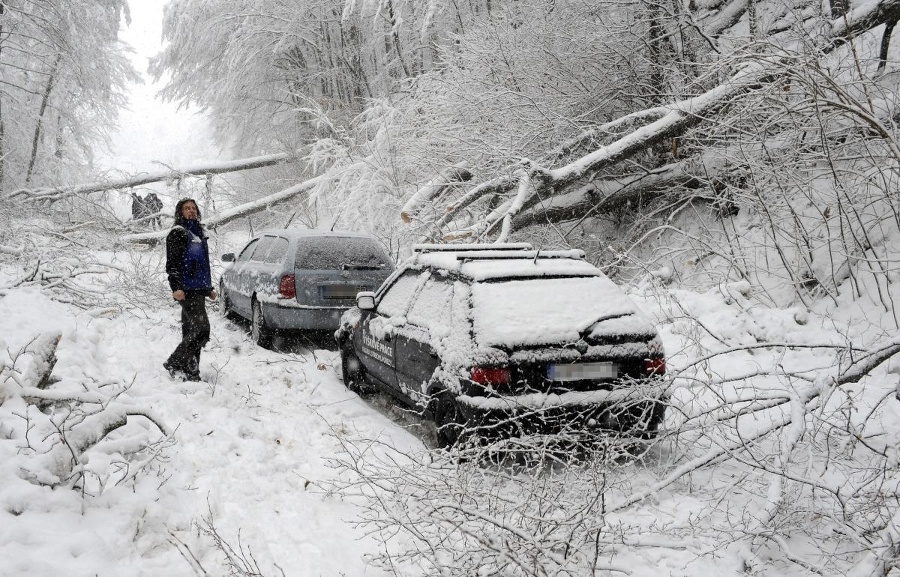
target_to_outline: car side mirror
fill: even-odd
[[[375,293],[371,291],[362,291],[356,294],[356,299],[357,307],[361,310],[374,310],[375,306]]]
[[[221,261],[224,262],[233,262],[236,260],[235,255],[234,253],[226,253],[221,256]]]

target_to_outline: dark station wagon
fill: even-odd
[[[235,314],[250,321],[252,340],[262,346],[269,346],[273,335],[280,331],[335,330],[338,326],[341,315],[354,305],[357,292],[375,290],[394,271],[394,263],[379,241],[369,234],[288,229],[263,233],[250,240],[236,257],[232,252],[222,256],[223,261],[233,263],[220,275],[221,308],[226,315]]]
[[[653,437],[664,415],[667,388],[663,347],[654,325],[608,277],[584,259],[584,252],[535,250],[526,243],[482,245],[417,245],[413,253],[377,291],[357,294],[357,306],[345,312],[335,336],[340,347],[344,384],[356,392],[372,386],[383,390],[435,421],[440,446],[456,445],[461,434],[498,432],[506,436],[543,432],[606,433],[611,431],[641,438]]]

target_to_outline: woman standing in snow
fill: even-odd
[[[180,376],[183,380],[200,381],[199,359],[203,346],[209,341],[210,327],[204,298],[216,299],[217,295],[212,286],[207,236],[200,222],[201,214],[194,199],[182,199],[176,204],[174,224],[166,239],[166,270],[173,298],[181,304],[182,341],[163,365],[173,377]]]

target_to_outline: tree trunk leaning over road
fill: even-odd
[[[237,206],[205,219],[204,223],[207,227],[212,228],[265,210],[275,205],[289,201],[295,197],[309,191],[327,178],[323,176],[317,176],[286,189],[248,203]],[[154,243],[160,241],[168,234],[168,230],[160,230],[152,232],[127,235],[121,239],[126,242],[137,243]]]
[[[126,189],[150,183],[188,176],[200,176],[218,174],[266,167],[288,162],[296,158],[295,153],[281,153],[223,162],[219,162],[157,172],[127,178],[111,180],[67,187],[32,189],[19,189],[6,195],[7,200],[41,201],[56,201],[69,196],[119,189]]]

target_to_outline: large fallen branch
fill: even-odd
[[[515,197],[483,217],[473,225],[453,232],[453,236],[484,236],[498,224],[503,223],[502,240],[512,227],[511,222],[534,196],[544,199],[567,193],[573,184],[584,184],[585,177],[616,165],[669,139],[681,136],[695,126],[714,118],[718,112],[749,92],[781,80],[795,59],[787,52],[768,56],[756,56],[720,84],[698,96],[670,104],[629,114],[608,125],[633,127],[620,137],[561,167],[551,168],[526,160],[496,178],[477,184],[448,208],[446,213],[434,223],[439,230],[457,219],[463,209],[482,198],[494,195]],[[831,31],[820,35],[818,50],[824,54],[832,51],[862,33],[900,18],[900,0],[874,0],[858,7],[842,18],[831,22]],[[599,133],[589,131],[567,143],[563,150],[576,149]]]
[[[172,180],[188,176],[205,176],[253,169],[276,165],[293,160],[297,156],[293,153],[281,153],[237,160],[198,165],[179,169],[175,168],[126,178],[114,179],[68,187],[29,189],[19,189],[6,194],[7,200],[56,201],[69,196],[111,190],[126,189],[151,183]]]
[[[425,204],[433,200],[444,192],[453,184],[470,180],[472,176],[468,169],[468,163],[463,162],[451,167],[446,168],[439,172],[438,176],[433,179],[424,185],[414,194],[409,198],[401,210],[401,219],[408,224],[412,220],[411,215],[421,208]]]
[[[594,182],[564,195],[557,195],[547,199],[535,195],[525,204],[521,213],[511,221],[511,232],[536,224],[558,223],[587,218],[613,210],[646,197],[654,197],[664,192],[679,188],[698,188],[707,184],[708,180],[699,178],[687,171],[682,163],[665,166],[638,176]]]
[[[272,206],[288,201],[301,194],[308,192],[328,177],[320,175],[286,189],[248,203],[243,204],[224,211],[204,220],[205,225],[212,228],[266,210]],[[137,243],[155,243],[166,237],[168,230],[161,230],[145,233],[126,235],[121,239],[126,242]]]

